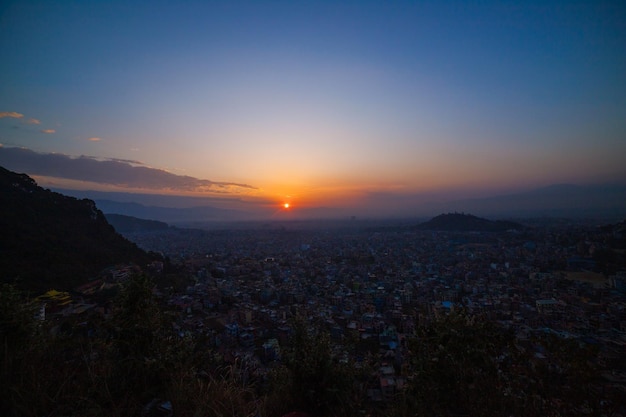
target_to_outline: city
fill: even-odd
[[[209,231],[171,228],[165,231],[126,233],[127,237],[144,249],[159,252],[184,268],[193,281],[184,288],[164,290],[159,294],[172,310],[178,312],[171,324],[180,335],[206,335],[207,347],[216,351],[228,362],[243,360],[255,375],[264,374],[281,358],[281,349],[289,345],[294,317],[302,317],[308,326],[321,328],[329,334],[338,356],[349,355],[344,343],[349,339],[358,346],[350,360],[357,364],[367,359],[376,371],[376,377],[367,382],[367,398],[373,404],[384,404],[401,391],[409,374],[405,358],[409,357],[407,339],[417,336],[416,330],[456,310],[492,322],[512,331],[521,347],[535,334],[549,334],[597,349],[596,362],[603,378],[594,381],[597,392],[624,392],[626,385],[624,354],[626,343],[626,273],[623,254],[625,224],[602,228],[581,224],[535,220],[535,224],[522,231],[511,230],[502,233],[421,231],[409,226],[369,226],[346,221],[343,227],[317,230],[261,225],[252,230]],[[552,361],[538,350],[533,356],[536,361]],[[607,257],[615,249],[620,257]]]

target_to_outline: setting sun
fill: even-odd
[[[288,209],[290,208],[290,204],[288,203],[284,203],[283,206],[284,209]]]

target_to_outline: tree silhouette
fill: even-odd
[[[410,340],[410,363],[412,371],[412,377],[409,381],[407,390],[399,400],[395,413],[406,415],[452,415],[497,416],[508,415],[514,410],[515,402],[510,396],[511,382],[507,380],[506,372],[517,354],[510,335],[487,322],[467,315],[461,312],[453,312],[419,330],[417,338]]]

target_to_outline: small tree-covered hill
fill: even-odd
[[[21,289],[36,292],[45,291],[51,288],[69,290],[95,276],[105,267],[116,264],[133,262],[143,266],[151,260],[151,256],[116,232],[92,200],[81,200],[40,188],[33,179],[24,174],[18,174],[0,167],[0,281],[14,283]]]
[[[416,228],[420,230],[447,231],[457,231],[462,232],[469,231],[492,232],[497,232],[511,230],[522,230],[526,228],[517,222],[499,220],[493,221],[468,214],[460,213],[449,213],[437,216],[427,222],[417,225]]]

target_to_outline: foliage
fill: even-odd
[[[24,364],[29,362],[31,348],[36,340],[35,336],[36,324],[33,317],[33,310],[22,298],[17,290],[9,284],[2,284],[0,292],[0,344],[2,363],[0,378],[0,415],[13,415],[11,411],[19,401],[20,393],[14,386],[19,385],[28,377],[22,372]]]
[[[439,318],[419,330],[416,338],[409,340],[408,368],[402,368],[409,384],[385,410],[377,409],[367,402],[365,392],[371,372],[344,358],[344,350],[356,352],[358,341],[348,337],[344,345],[333,344],[325,332],[301,318],[294,321],[292,338],[282,351],[283,362],[274,365],[264,381],[248,378],[246,366],[238,362],[225,365],[202,337],[189,335],[182,337],[174,333],[152,291],[153,283],[146,275],[137,275],[130,278],[119,292],[112,317],[106,318],[96,315],[40,322],[34,318],[34,306],[23,299],[14,287],[4,285],[0,294],[0,329],[2,337],[2,360],[0,372],[0,414],[8,416],[140,416],[147,405],[163,399],[171,402],[176,416],[279,416],[298,410],[313,416],[351,416],[363,410],[372,415],[385,412],[390,416],[462,415],[483,416],[519,415],[530,416],[601,415],[603,411],[598,393],[592,389],[598,375],[594,362],[596,348],[546,333],[538,333],[525,342],[518,341],[513,334],[490,322],[457,311]]]
[[[458,311],[439,318],[429,325],[420,329],[417,338],[411,340],[410,349],[411,378],[406,391],[402,393],[392,408],[390,415],[412,416],[417,415],[460,415],[483,416],[520,415],[530,416],[553,415],[580,415],[583,411],[596,416],[600,409],[599,395],[591,388],[599,374],[593,363],[596,353],[593,348],[579,345],[576,341],[541,333],[534,336],[521,346],[512,333],[488,321]],[[541,350],[542,355],[534,355]]]
[[[161,319],[160,311],[153,295],[153,285],[151,281],[146,275],[140,274],[131,277],[123,284],[116,300],[115,310],[110,324],[112,328],[111,335],[112,342],[109,348],[109,354],[112,361],[112,376],[116,381],[114,388],[116,394],[122,396],[130,394],[135,398],[145,401],[160,394],[164,386],[164,376],[168,345],[161,340],[165,335],[164,323]]]
[[[0,340],[3,346],[11,351],[18,350],[30,340],[36,329],[36,324],[34,319],[35,311],[34,307],[26,303],[19,292],[14,286],[5,283],[0,285]]]
[[[401,401],[403,415],[450,415],[497,416],[510,414],[513,403],[506,398],[506,384],[499,372],[504,366],[504,355],[509,355],[513,348],[505,334],[497,331],[487,323],[458,313],[452,313],[421,329],[417,339],[412,340],[410,347],[412,371],[413,377],[406,392]]]
[[[575,410],[582,410],[591,415],[600,415],[601,399],[599,393],[592,388],[599,376],[594,363],[597,356],[597,347],[590,345],[581,345],[578,341],[571,339],[564,339],[552,334],[540,334],[533,340],[534,344],[544,352],[546,359],[533,361],[538,391],[547,404],[553,403],[558,404],[563,416],[575,414]]]
[[[173,402],[176,415],[185,416],[254,416],[258,407],[256,393],[253,387],[244,383],[239,376],[241,371],[235,365],[220,369],[220,373],[208,374],[200,376],[188,368],[178,368],[172,376],[168,393]]]
[[[273,370],[270,376],[270,387],[268,401],[270,408],[279,409],[284,412],[296,410],[304,411],[312,415],[337,416],[354,414],[358,396],[356,385],[361,376],[349,362],[339,361],[333,353],[328,333],[307,324],[304,319],[298,318],[293,323],[293,335],[291,339],[291,345],[286,351],[284,357],[284,366],[280,366]],[[279,397],[271,396],[279,392]]]

